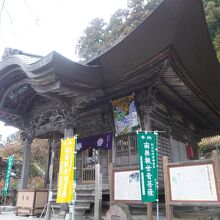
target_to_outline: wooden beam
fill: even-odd
[[[10,108],[2,107],[0,107],[0,113],[15,117],[19,118],[24,117],[24,114],[20,112],[17,112],[17,111]]]
[[[169,186],[169,182],[168,167],[168,158],[167,156],[163,156],[163,168],[164,182],[165,198],[166,214],[166,218],[167,220],[171,220],[173,219],[172,217],[173,215],[171,203],[171,195]]]
[[[27,83],[27,79],[24,79],[16,83],[14,83],[7,88],[2,94],[2,97],[0,97],[1,101],[0,102],[0,108],[3,107],[5,100],[10,91],[11,91],[17,88],[22,85]]]
[[[117,93],[118,90],[122,90],[123,89],[124,91],[129,90],[134,91],[134,90],[150,86],[152,87],[156,87],[159,83],[161,81],[161,77],[170,63],[170,61],[167,57],[165,60],[159,62],[153,66],[146,69],[142,69],[136,72],[135,72],[127,78],[126,77],[118,79],[118,78],[110,82],[104,82],[104,93],[109,93],[109,94],[113,93]],[[129,82],[130,80],[130,84],[129,86]]]
[[[70,103],[69,102],[66,98],[60,97],[59,96],[54,94],[51,94],[37,93],[41,96],[47,98],[47,99],[56,101],[57,103],[61,104],[65,107],[70,107]]]
[[[209,124],[211,126],[215,127],[215,129],[219,129],[215,126],[217,125],[215,125],[211,122],[210,121],[203,113],[199,112],[199,110],[190,103],[183,97],[170,85],[162,79],[164,85],[176,96],[179,100],[185,104],[202,119],[204,120],[202,121],[206,121],[208,125]],[[189,86],[188,88],[190,89]]]

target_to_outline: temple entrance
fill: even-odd
[[[95,179],[95,163],[96,165],[99,161],[99,150],[98,150],[94,148],[88,147],[82,151],[82,183],[94,183]]]

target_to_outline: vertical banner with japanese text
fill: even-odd
[[[12,168],[14,161],[14,156],[10,156],[8,159],[6,172],[5,177],[5,181],[3,191],[3,195],[6,196],[8,195],[9,189],[10,180]]]
[[[142,202],[156,202],[158,194],[158,154],[157,137],[157,133],[153,132],[138,132],[137,134],[138,152],[139,168],[140,174],[140,178],[141,196]]]
[[[113,112],[114,114],[114,119],[116,134],[119,135],[130,133],[133,131],[136,131],[139,127],[138,117],[137,110],[135,105],[134,96],[132,95],[124,97],[123,98],[112,101]]]
[[[61,140],[61,145],[60,162],[59,166],[58,185],[58,189],[56,202],[59,203],[67,203],[72,201],[74,197],[74,172],[75,158],[75,154],[76,138],[74,137],[75,138],[70,138],[63,140]]]

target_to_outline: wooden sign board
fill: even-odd
[[[213,163],[209,162],[211,163],[194,165],[190,164],[184,165],[175,165],[177,166],[168,165],[168,171],[170,183],[171,201],[174,202],[217,202],[218,200],[216,181]]]
[[[129,204],[141,203],[141,199],[140,180],[140,174],[138,169],[126,170],[128,169],[124,170],[113,170],[113,202],[121,202]]]
[[[164,185],[166,205],[166,216],[167,220],[172,220],[173,216],[172,212],[173,212],[172,206],[220,206],[220,174],[219,157],[217,152],[215,151],[213,155],[212,159],[206,160],[187,161],[183,162],[173,163],[168,163],[168,157],[163,157],[163,163]]]

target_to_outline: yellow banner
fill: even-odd
[[[74,174],[75,154],[76,138],[67,138],[69,139],[61,140],[61,147],[60,162],[59,166],[58,185],[58,189],[56,202],[59,203],[67,203],[72,201],[73,200],[74,192]]]

